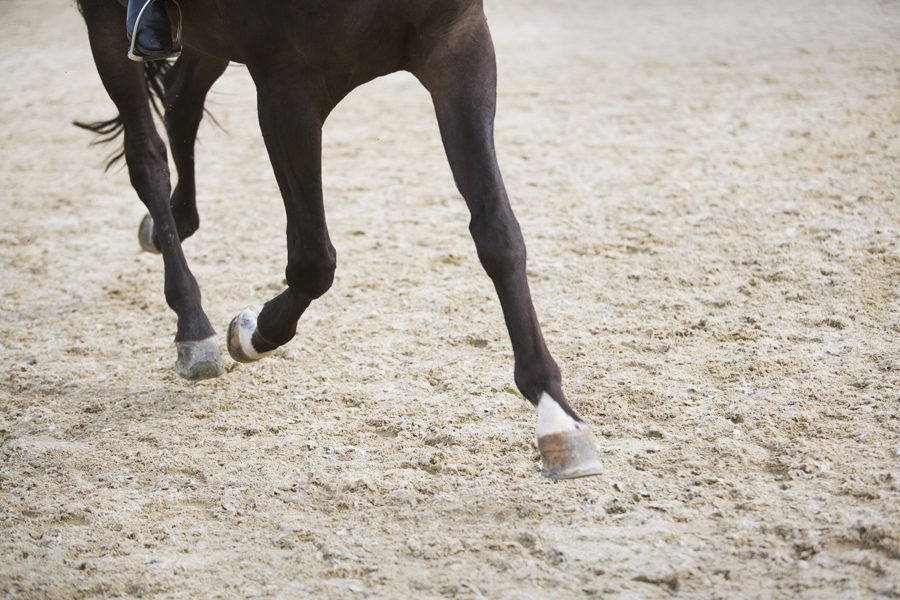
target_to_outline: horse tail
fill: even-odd
[[[160,118],[164,118],[163,111],[165,92],[164,77],[173,64],[168,61],[148,61],[143,63],[145,84],[152,109]],[[92,132],[100,136],[92,144],[111,142],[121,136],[124,131],[124,123],[121,115],[117,115],[114,119],[92,122],[72,121],[75,126]],[[110,156],[105,168],[107,171],[124,157],[125,152],[124,145]]]

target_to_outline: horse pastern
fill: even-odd
[[[570,415],[548,392],[543,392],[537,404],[536,410],[538,415],[537,438],[539,439],[545,436],[560,433],[578,431],[587,427],[584,423]]]

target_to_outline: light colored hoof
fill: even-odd
[[[159,254],[160,252],[153,243],[154,223],[152,218],[149,214],[144,216],[139,226],[138,237],[139,242],[142,249],[147,252]]]
[[[257,361],[271,354],[272,350],[264,352],[259,352],[254,348],[252,339],[257,330],[257,318],[262,307],[256,308],[246,308],[233,319],[228,327],[227,343],[229,354],[235,361],[245,363]]]
[[[224,372],[219,347],[214,335],[203,340],[182,342],[176,342],[177,354],[176,371],[178,375],[187,380],[196,381],[218,377]]]
[[[543,466],[542,475],[552,479],[569,479],[597,475],[601,473],[602,467],[589,429],[585,426],[576,430],[560,432],[545,435],[538,438],[538,445],[542,459]]]

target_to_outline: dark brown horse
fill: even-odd
[[[256,85],[260,125],[287,214],[287,289],[264,304],[260,312],[245,310],[230,323],[227,339],[230,355],[242,362],[258,360],[293,338],[302,312],[332,285],[336,256],[326,228],[321,184],[321,139],[323,123],[336,104],[354,88],[377,77],[400,70],[410,71],[430,93],[454,179],[471,212],[470,230],[480,260],[499,296],[515,357],[514,379],[520,391],[538,410],[537,436],[546,475],[559,478],[596,474],[600,468],[587,427],[568,404],[563,393],[559,369],[547,349],[533,307],[525,270],[526,252],[520,229],[511,209],[495,156],[493,137],[497,66],[481,0],[181,0],[168,6],[171,18],[182,26],[184,52],[164,77],[165,122],[179,182],[171,193],[165,144],[154,127],[144,68],[126,59],[124,0],[79,0],[98,72],[120,114],[117,121],[124,131],[124,153],[133,187],[150,212],[141,227],[142,246],[162,252],[165,269],[165,297],[177,316],[177,373],[191,380],[217,376],[223,371],[214,330],[202,308],[200,291],[182,252],[181,241],[198,229],[193,173],[193,147],[207,92],[231,60],[245,64]]]

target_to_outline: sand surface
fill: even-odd
[[[496,140],[506,183],[529,246],[529,272],[538,313],[573,404],[594,429],[606,471],[597,478],[558,483],[542,479],[534,439],[535,415],[512,385],[512,356],[494,293],[476,260],[464,204],[452,185],[427,93],[406,73],[385,78],[353,92],[331,117],[325,129],[324,180],[329,223],[339,262],[334,288],[308,311],[293,342],[259,364],[235,365],[220,379],[190,385],[173,374],[175,316],[163,302],[161,258],[140,251],[135,236],[143,211],[122,169],[102,173],[107,152],[70,121],[108,118],[115,113],[94,70],[80,16],[70,3],[47,0],[1,0],[0,5],[0,345],[0,598],[898,598],[900,588],[900,3],[889,1],[486,0],[501,68]],[[214,88],[208,105],[225,130],[203,123],[197,166],[202,229],[184,245],[220,338],[234,313],[281,290],[285,255],[283,210],[256,124],[254,90],[245,69],[234,65]]]

